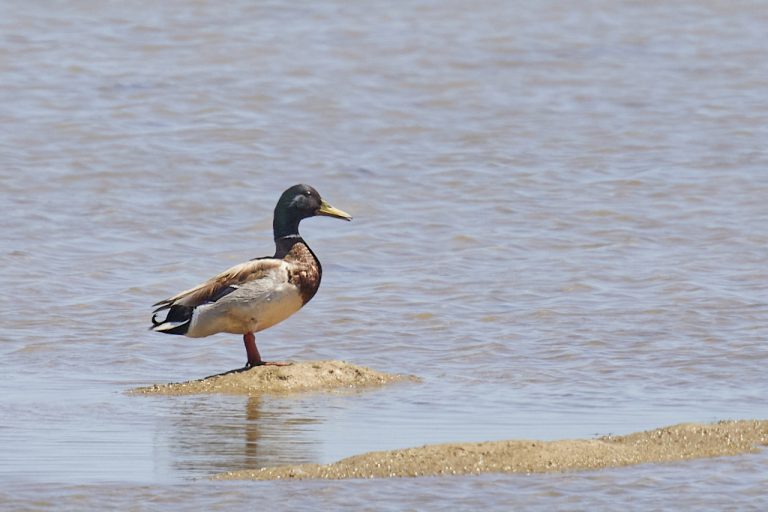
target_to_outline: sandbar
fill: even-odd
[[[755,452],[758,446],[768,444],[768,420],[740,420],[703,424],[685,423],[622,436],[608,436],[592,439],[580,439],[549,441],[523,440],[426,445],[422,447],[365,453],[347,458],[328,465],[307,464],[271,467],[254,470],[242,470],[218,474],[212,478],[221,480],[334,479],[357,479],[479,474],[484,473],[540,473],[591,470],[648,463],[659,463],[701,458],[727,456]]]

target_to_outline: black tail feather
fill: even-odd
[[[193,307],[181,305],[171,305],[166,316],[161,322],[157,320],[158,309],[153,315],[151,320],[153,325],[149,330],[156,330],[155,328],[166,323],[170,323],[179,324],[171,328],[157,330],[159,332],[170,334],[185,335],[188,331],[194,309]]]

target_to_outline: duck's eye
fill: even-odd
[[[308,189],[304,194],[309,197],[310,195],[311,197],[311,193]]]

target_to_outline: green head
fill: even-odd
[[[327,216],[351,221],[352,217],[347,213],[328,204],[313,187],[303,184],[298,184],[287,189],[281,196],[275,208],[273,226],[275,239],[286,236],[298,234],[298,225],[302,219],[315,216]]]

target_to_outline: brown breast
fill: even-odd
[[[316,293],[320,284],[322,273],[322,268],[319,261],[309,247],[302,240],[293,245],[284,257],[285,261],[292,263],[289,273],[289,282],[298,287],[303,303],[306,304]]]

